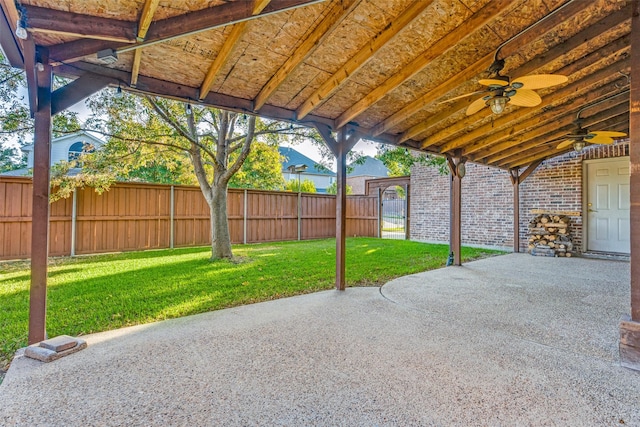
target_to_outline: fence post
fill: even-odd
[[[174,249],[174,224],[175,208],[175,203],[174,188],[173,184],[170,188],[170,249]]]
[[[248,191],[245,187],[244,192],[244,196],[243,217],[243,244],[247,244],[247,226],[248,204]]]
[[[382,233],[381,234],[382,225],[382,206],[381,189],[379,186],[377,189],[377,204],[378,208],[377,223],[377,237],[381,239]]]
[[[70,255],[71,257],[75,256],[76,244],[76,237],[77,215],[77,190],[78,189],[74,188],[72,196],[72,205],[71,228],[71,242]]]
[[[301,188],[299,187],[297,203],[297,240],[300,241],[301,239]]]

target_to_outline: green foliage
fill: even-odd
[[[299,191],[307,193],[316,193],[317,191],[314,182],[308,179],[303,179],[299,187],[297,179],[292,179],[286,183],[285,189],[286,191],[299,192]]]
[[[47,330],[50,336],[65,334],[77,336],[225,308],[333,288],[335,280],[335,239],[310,241],[239,245],[233,251],[246,262],[238,263],[226,260],[210,263],[208,248],[195,248],[114,254],[77,258],[60,258],[51,260],[49,271]],[[393,278],[445,266],[449,246],[405,241],[368,238],[348,238],[346,254],[348,286],[378,286]],[[29,261],[0,264],[0,368],[7,364],[17,349],[27,345],[29,277]],[[462,248],[463,261],[495,252],[481,249]]]
[[[337,194],[337,181],[334,181],[333,183],[328,186],[326,190],[327,194]],[[346,194],[350,196],[353,192],[352,186],[351,186],[347,184],[346,187]]]
[[[278,190],[282,189],[284,185],[284,181],[281,170],[282,168],[281,157],[277,146],[268,144],[260,141],[255,141],[252,145],[251,151],[240,169],[231,179],[229,183],[229,187],[234,188],[248,188],[268,190]],[[234,156],[231,157],[233,162]]]
[[[412,152],[405,148],[399,147],[394,147],[386,145],[380,145],[377,153],[376,158],[382,161],[389,170],[390,176],[406,176],[411,174],[411,167],[415,164],[420,164],[434,167],[438,169],[439,173],[444,175],[448,173],[446,161],[444,157],[421,153]]]

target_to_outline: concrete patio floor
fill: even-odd
[[[629,312],[629,263],[575,258],[542,258],[521,254],[511,254],[397,279],[379,288],[349,288],[346,292],[328,291],[86,336],[89,348],[49,364],[17,357],[0,388],[0,425],[99,425],[103,426],[194,425],[329,425],[470,426],[557,425],[567,426],[640,425],[640,373],[620,367],[617,353],[619,317]]]

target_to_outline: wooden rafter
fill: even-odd
[[[154,15],[159,3],[159,0],[146,0],[141,14],[138,26],[138,31],[136,39],[139,42],[143,41],[146,36]],[[130,84],[135,87],[136,86],[140,68],[142,52],[142,48],[139,48],[134,51],[134,57],[132,67],[131,79]]]
[[[367,43],[352,57],[305,100],[296,110],[298,119],[302,119],[321,104],[325,100],[338,90],[347,80],[354,73],[370,60],[376,53],[396,37],[402,30],[413,22],[434,0],[415,0],[399,17],[389,23],[386,28]]]
[[[479,122],[484,118],[492,115],[490,110],[486,109],[482,111],[459,121],[454,125],[430,135],[429,140],[432,144],[436,144],[441,146],[441,151],[444,152],[458,148],[480,137],[486,137],[486,132],[481,131],[477,132],[469,132],[468,128]],[[569,95],[572,91],[564,88],[572,85],[572,82],[544,97],[542,103],[533,110],[529,108],[521,108],[514,112],[506,113],[503,117],[497,119],[501,123],[494,127],[494,124],[490,124],[490,128],[495,129],[505,124],[509,125],[516,119],[532,114],[551,104],[557,100]],[[594,81],[606,74],[611,75],[618,74],[621,69],[619,64],[616,66],[611,66],[604,68],[608,70],[597,74],[598,78],[593,75],[581,80],[580,85],[587,85],[592,81]],[[560,70],[561,74],[564,69],[568,75],[572,71],[576,72],[587,66],[593,66],[585,61],[579,61],[579,63],[570,65]],[[460,136],[456,134],[466,131],[472,137]],[[600,60],[600,57],[594,59]],[[590,60],[587,56],[585,59]]]
[[[390,92],[398,87],[422,70],[434,59],[448,51],[456,44],[468,38],[469,36],[495,18],[496,15],[511,4],[511,0],[494,0],[475,13],[461,25],[436,42],[425,52],[417,57],[395,74],[345,111],[336,120],[336,127],[341,127],[354,119],[383,98]]]
[[[491,65],[494,59],[494,52],[485,56],[460,72],[426,93],[377,125],[372,133],[376,134],[384,132],[410,117],[464,82],[484,71]],[[539,21],[533,25],[524,33],[514,40],[504,46],[500,51],[501,57],[508,57],[518,49],[530,43],[535,39],[548,33],[555,27],[576,14],[584,10],[584,6],[579,1],[573,0],[556,12],[551,20]],[[420,133],[420,128],[414,127],[403,134],[401,141],[409,139]]]
[[[220,70],[227,61],[237,43],[245,32],[247,22],[245,21],[234,25],[224,43],[213,62],[209,68],[201,86],[198,99],[204,99],[209,92],[214,81]],[[252,14],[257,15],[269,4],[270,0],[256,0],[254,6]]]
[[[616,87],[614,82],[613,84],[606,85],[601,89],[593,90],[589,92],[582,92],[575,98],[570,103],[564,104],[555,109],[551,110],[546,114],[532,118],[530,123],[527,123],[529,132],[534,132],[537,127],[547,128],[557,128],[574,122],[576,113],[586,105],[595,101],[611,96]],[[535,134],[524,132],[523,133],[496,139],[499,143],[491,145],[478,153],[474,150],[469,150],[467,154],[475,159],[487,159],[499,154],[510,148],[513,143],[511,141],[499,142],[508,139],[512,139],[517,137],[526,135],[530,138],[535,137]],[[566,116],[566,120],[561,118]],[[491,142],[495,139],[491,137]],[[536,123],[541,126],[535,126]]]
[[[618,91],[616,88],[619,78],[617,71],[623,71],[628,70],[628,66],[622,61],[613,64],[593,74],[588,75],[557,91],[545,97],[542,104],[535,109],[521,109],[509,116],[505,116],[477,128],[463,136],[459,137],[464,140],[464,153],[469,155],[493,146],[508,138],[512,138],[532,128],[539,127],[546,124],[553,125],[553,120],[557,119],[558,111],[576,110],[597,99],[607,94],[598,88],[602,86],[612,94]],[[443,145],[442,150],[447,150],[447,145],[453,145],[456,140],[451,143]]]
[[[72,61],[108,48],[119,50],[127,48],[132,50],[136,48],[148,46],[184,36],[198,33],[252,19],[316,3],[322,0],[280,0],[270,4],[258,15],[253,15],[253,8],[252,3],[244,1],[227,2],[222,5],[192,12],[153,22],[150,26],[144,41],[136,43],[120,43],[101,40],[85,40],[81,39],[50,46],[50,55],[53,61],[64,62]],[[130,34],[135,35],[135,27]]]
[[[526,75],[565,54],[569,51],[584,45],[602,32],[603,28],[612,28],[627,20],[630,11],[626,8],[606,17],[576,34],[567,40],[525,64],[512,72],[516,76]],[[463,82],[483,71],[492,62],[492,55],[483,58],[463,71],[432,90],[384,121],[374,129],[374,134],[387,129],[405,119],[410,115],[418,111],[444,94],[450,91],[456,82]],[[440,121],[430,118],[413,126],[404,132],[400,138],[400,142],[413,138],[422,134]],[[448,110],[450,114],[463,108],[468,104],[459,107],[458,104],[453,104]],[[509,44],[502,50],[503,54],[509,53]],[[516,41],[531,42],[527,39],[516,39]],[[583,4],[573,1],[582,8]],[[628,47],[628,38],[624,41]],[[547,27],[549,32],[552,28]]]
[[[24,59],[18,42],[14,34],[15,30],[14,26],[18,15],[14,2],[7,3],[3,1],[2,6],[4,12],[0,18],[0,45],[8,61],[13,67],[22,68],[24,67]]]
[[[274,74],[264,86],[255,98],[254,103],[256,111],[260,110],[264,105],[272,94],[281,86],[289,75],[318,47],[322,40],[327,38],[340,24],[358,4],[360,0],[344,0],[342,1],[336,1],[320,23],[311,31],[307,34],[305,39],[278,70]]]
[[[524,141],[509,148],[506,148],[498,153],[488,158],[487,161],[491,163],[496,163],[511,156],[520,154],[541,144],[536,138],[541,137],[543,140],[542,144],[555,139],[562,138],[567,134],[572,132],[574,128],[575,115],[573,111],[560,117],[559,117],[553,127],[540,127],[526,135],[528,139],[533,139],[533,141]],[[585,120],[584,125],[585,128],[600,124],[612,117],[616,117],[629,111],[628,101],[624,100],[613,100],[618,102],[615,108],[607,107],[592,117]]]
[[[499,167],[513,167],[526,165],[538,159],[560,155],[565,152],[573,150],[570,146],[568,150],[558,150],[556,147],[559,142],[551,140],[543,144],[542,144],[536,149],[524,151],[514,154],[510,157],[498,163]],[[629,114],[628,112],[601,122],[597,123],[598,127],[606,128],[608,130],[617,130],[626,129],[619,126],[628,126],[628,120]]]

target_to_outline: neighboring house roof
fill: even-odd
[[[370,156],[365,156],[365,160],[364,163],[360,164],[353,162],[349,167],[354,169],[352,171],[347,173],[348,177],[366,176],[379,177],[386,177],[389,175],[387,167],[385,166],[383,162]]]
[[[13,177],[29,176],[31,175],[30,170],[31,169],[25,168],[19,168],[21,169],[16,169],[0,173],[0,176],[15,176]]]
[[[68,141],[81,139],[94,144],[99,147],[104,146],[105,142],[99,139],[84,131],[80,131],[70,134],[66,134],[56,138],[53,138],[51,142],[52,145],[57,144]],[[21,147],[22,151],[27,153],[33,150],[33,144],[29,144]]]
[[[292,165],[299,165],[303,164],[307,166],[307,169],[301,174],[315,174],[319,175],[336,176],[335,172],[321,167],[313,160],[294,149],[289,147],[279,147],[279,152],[285,158],[282,161],[282,172],[289,172],[288,167]]]

